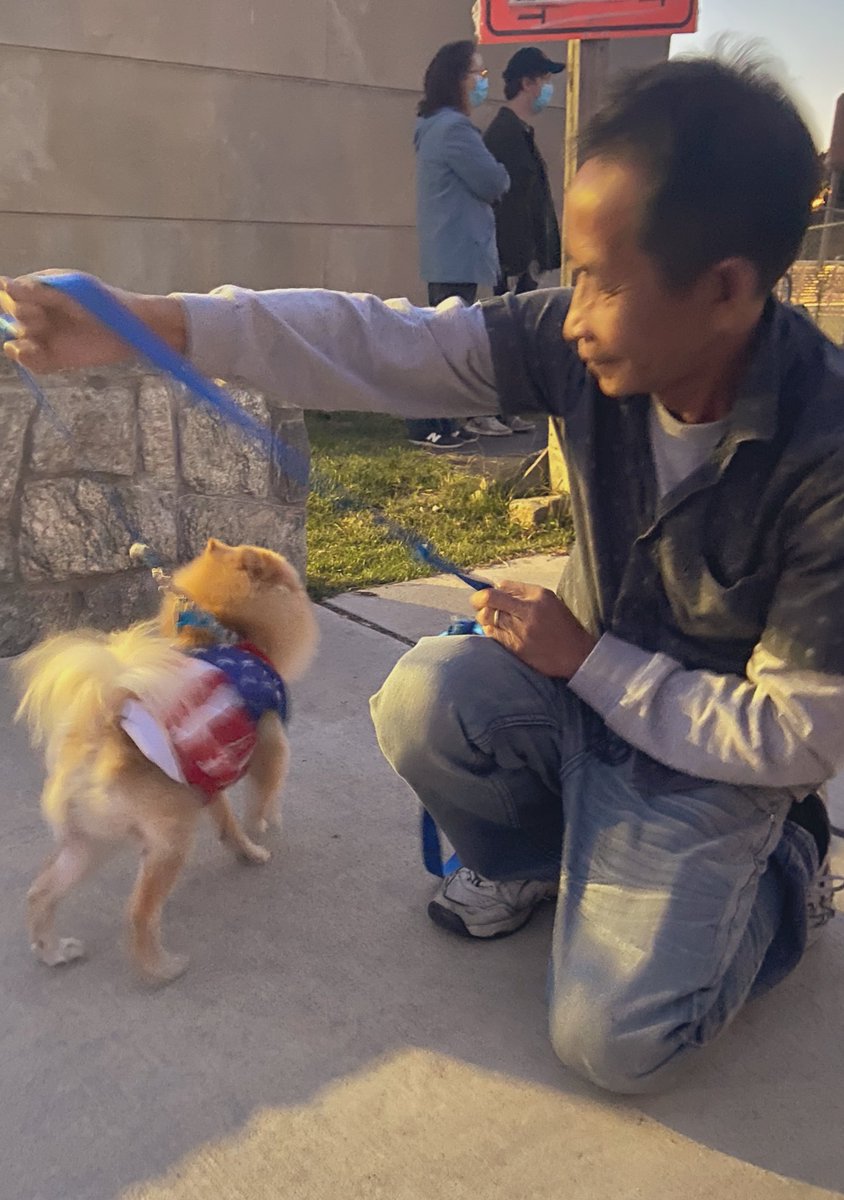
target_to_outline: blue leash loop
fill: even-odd
[[[444,878],[460,868],[461,864],[457,854],[452,854],[444,863],[439,831],[431,815],[423,808],[421,812],[421,841],[423,862],[426,869],[430,874],[438,878]]]
[[[18,363],[15,363],[16,370],[34,398],[39,409],[48,421],[68,443],[74,443],[74,434],[49,401],[37,380],[29,370]],[[132,543],[140,541],[140,534],[137,527],[127,511],[123,498],[115,486],[107,486],[105,490],[111,505],[125,529]],[[16,335],[16,327],[13,318],[0,312],[0,344],[13,339]],[[78,455],[82,464],[94,470],[85,460],[84,455]]]
[[[439,831],[433,818],[424,807],[420,815],[420,834],[423,863],[429,873],[438,878],[443,878],[460,868],[461,864],[458,854],[454,853],[444,861]],[[485,636],[482,627],[473,619],[457,619],[439,636],[472,635]]]

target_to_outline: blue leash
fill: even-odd
[[[444,862],[439,831],[432,817],[426,810],[422,808],[420,832],[423,862],[426,869],[433,876],[443,878],[459,869],[461,865],[459,857],[454,853]]]
[[[75,439],[72,431],[62,419],[47,397],[37,380],[28,369],[15,362],[17,373],[33,396],[38,407],[48,421],[65,439],[68,443],[73,444]],[[111,504],[128,535],[132,544],[140,541],[140,534],[137,527],[127,511],[123,498],[115,486],[107,486],[105,491]],[[9,315],[0,312],[0,344],[12,339],[16,336],[15,322]],[[85,460],[84,455],[79,455],[77,450],[77,454],[83,464],[94,470]]]
[[[426,869],[433,876],[441,878],[451,874],[462,866],[459,857],[455,852],[444,862],[439,831],[431,815],[423,807],[420,818],[420,832],[423,862]],[[468,635],[477,635],[484,636],[482,627],[473,619],[458,619],[453,622],[441,636]]]

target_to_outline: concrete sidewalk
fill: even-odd
[[[14,699],[6,686],[0,716],[5,782],[0,875],[0,1200],[375,1200],[564,1198],[571,1200],[828,1197],[844,1195],[844,1147],[840,1135],[844,972],[844,917],[779,991],[744,1014],[678,1092],[642,1101],[609,1099],[575,1079],[556,1063],[547,1041],[543,990],[552,912],[544,912],[517,936],[490,944],[464,943],[432,927],[424,913],[431,886],[419,863],[416,803],[378,754],[365,703],[410,641],[468,613],[466,589],[433,579],[340,598],[320,614],[323,641],[318,663],[293,696],[293,771],[284,801],[286,825],[269,866],[245,869],[231,862],[206,827],[168,913],[169,944],[192,953],[190,972],[165,990],[146,992],[131,978],[118,945],[122,909],[134,874],[131,856],[112,864],[65,907],[61,930],[86,939],[90,960],[53,972],[30,959],[22,924],[22,897],[49,844],[36,803],[42,770],[11,721]],[[543,557],[490,573],[554,583],[560,561]]]

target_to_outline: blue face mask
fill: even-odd
[[[532,106],[533,113],[539,113],[547,107],[554,94],[554,85],[550,82],[544,82],[538,95],[534,100]]]
[[[487,77],[483,76],[477,76],[475,83],[472,89],[469,93],[469,101],[471,106],[475,107],[485,102],[488,97],[489,87],[489,81]]]

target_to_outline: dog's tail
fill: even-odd
[[[115,720],[127,695],[162,702],[176,689],[180,665],[185,661],[172,641],[160,635],[155,621],[138,623],[127,630],[109,634],[91,630],[80,630],[58,635],[38,644],[19,659],[13,669],[25,688],[15,719],[25,718],[29,725],[33,743],[46,746],[48,763],[53,760],[59,744],[71,730],[83,734],[93,734]]]

